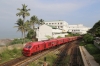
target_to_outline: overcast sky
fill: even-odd
[[[20,37],[17,35],[22,33],[15,32],[17,31],[17,28],[12,28],[17,25],[15,24],[17,20],[20,17],[16,16],[16,13],[20,12],[16,9],[18,8],[22,8],[22,4],[26,4],[28,9],[30,9],[32,10],[28,12],[30,12],[30,16],[26,18],[28,19],[32,16],[35,15],[40,19],[44,19],[44,21],[48,21],[63,20],[67,22],[69,24],[83,24],[84,26],[91,27],[99,20],[100,20],[100,0],[0,0],[0,38],[5,38],[5,37],[7,38],[16,36]]]

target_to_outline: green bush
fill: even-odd
[[[23,43],[23,39],[15,39],[10,43],[13,44],[22,44]],[[24,43],[31,41],[30,39],[24,39]]]
[[[88,33],[89,34],[85,34],[83,37],[84,42],[87,43],[93,43],[93,39],[94,39],[92,35]]]
[[[86,45],[82,40],[79,45],[82,46]]]
[[[56,37],[59,38],[63,38],[60,36]]]

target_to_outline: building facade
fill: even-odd
[[[56,38],[59,36],[62,37],[66,37],[64,36],[69,34],[65,33],[63,33],[61,29],[54,28],[50,26],[43,24],[45,25],[41,25],[36,31],[36,38],[38,38],[38,41],[45,40],[46,40],[49,38],[47,37]]]
[[[36,38],[38,38],[38,41],[45,40],[49,39],[45,36],[52,36],[52,28],[49,26],[45,25],[41,25],[39,28],[39,29],[36,30]]]
[[[83,24],[79,24],[77,25],[68,25],[68,32],[77,33],[82,34],[86,34],[87,32],[90,28],[88,27],[83,26]]]
[[[67,25],[69,24],[65,21],[51,21],[49,22],[45,22],[46,25],[50,25],[54,26],[59,29],[62,29],[62,32],[69,32],[82,34],[88,33],[86,32],[91,28],[83,26],[83,24],[71,25]]]
[[[38,38],[38,41],[45,40],[49,39],[48,38],[47,36],[54,38],[55,38],[59,37],[57,36],[64,37],[69,34],[67,32],[77,33],[82,34],[88,33],[86,32],[91,28],[83,26],[82,24],[74,25],[67,25],[69,24],[65,21],[52,21],[50,22],[45,22],[45,24],[40,26],[36,31],[36,35],[37,33],[36,37]]]
[[[49,21],[44,23],[47,25],[51,25],[57,28],[58,29],[62,29],[63,32],[67,32],[68,31],[67,26],[68,28],[68,23],[66,21],[62,21],[58,20],[60,21]]]

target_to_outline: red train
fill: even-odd
[[[48,40],[41,41],[35,42],[30,42],[26,44],[22,51],[23,55],[26,56],[31,56],[31,55],[40,51],[44,51],[43,50],[51,48],[62,44],[76,40],[82,37],[78,36],[74,36],[74,37],[60,38]]]

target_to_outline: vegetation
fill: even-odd
[[[66,36],[70,37],[68,36],[80,36],[80,34],[78,33],[66,32],[69,34]]]
[[[43,65],[44,61],[45,63],[44,58],[46,58],[46,63],[50,66],[52,66],[53,62],[56,60],[57,56],[58,55],[54,54],[54,52],[52,52],[50,53],[45,56],[34,62],[29,64],[28,66],[39,66]]]
[[[39,27],[39,26],[44,24],[44,20],[43,19],[38,19],[38,17],[34,15],[31,17],[30,20],[25,21],[25,19],[27,16],[30,16],[30,13],[28,11],[30,11],[30,9],[27,9],[27,6],[25,4],[22,4],[22,8],[21,9],[19,8],[17,10],[19,10],[19,12],[16,15],[20,17],[20,16],[22,16],[22,18],[20,18],[17,20],[17,23],[15,23],[17,26],[14,27],[17,27],[18,29],[17,31],[21,31],[22,34],[22,43],[25,43],[25,40],[24,39],[26,38],[31,40],[31,39],[36,39],[36,30],[35,27],[36,25],[39,25],[37,27]],[[27,32],[27,35],[26,35]],[[22,18],[24,18],[22,19]]]
[[[80,44],[80,46],[85,46],[87,44],[83,42],[85,41],[81,41]]]
[[[22,40],[24,39],[15,39],[10,43],[13,44],[22,44]],[[33,40],[25,39],[24,40],[25,43]]]
[[[48,38],[48,40],[54,38],[48,35],[44,36]]]
[[[56,37],[59,38],[63,38],[60,36]]]
[[[95,46],[92,44],[87,44],[85,47],[90,54],[93,55],[94,59],[100,64],[100,49],[99,49]]]
[[[88,33],[84,35],[83,38],[84,42],[87,43],[93,43],[93,41],[94,37],[90,34]]]
[[[10,60],[18,57],[22,56],[21,49],[16,49],[10,50],[6,49],[4,52],[0,53],[0,62],[2,63]]]
[[[28,11],[31,9],[25,9],[28,7],[24,4],[22,4],[22,9],[18,8],[17,10],[21,11],[20,12],[16,14],[16,15],[20,17],[21,15],[23,19],[19,18],[16,24],[19,25],[15,27],[18,27],[18,31],[21,31],[22,32],[23,44],[24,42],[25,34],[27,27],[29,24],[27,23],[25,23],[25,18],[26,16],[30,16],[30,13]]]
[[[96,36],[100,37],[100,19],[99,21],[95,23],[93,27],[87,32],[90,33],[94,36]]]

